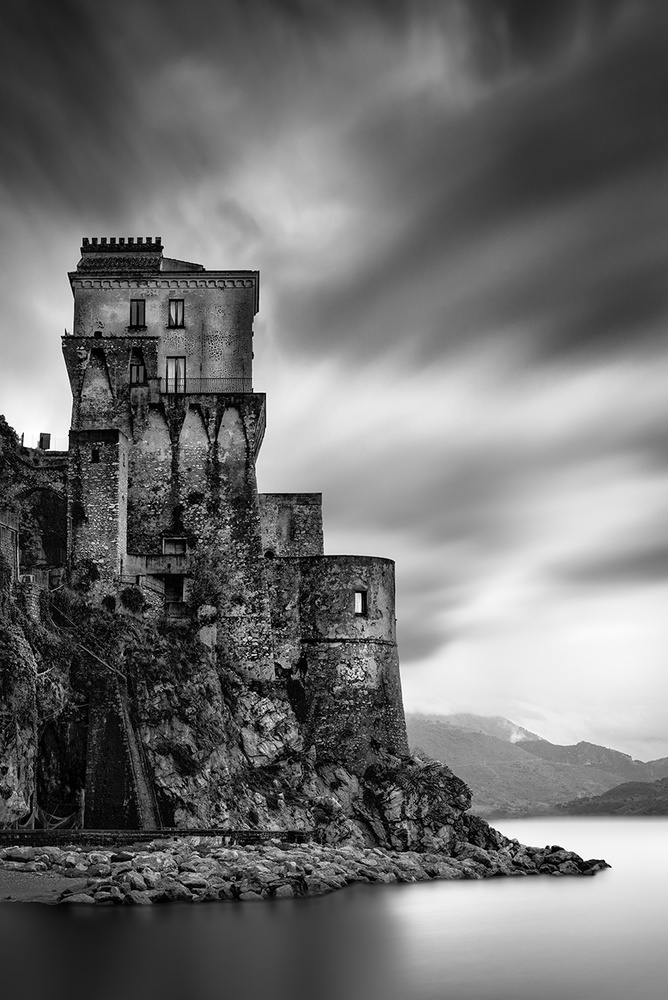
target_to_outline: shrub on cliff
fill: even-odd
[[[139,587],[135,586],[130,586],[123,589],[119,594],[121,603],[125,608],[133,613],[140,613],[146,608],[146,601]]]

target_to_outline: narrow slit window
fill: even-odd
[[[168,326],[172,328],[184,326],[184,299],[170,299],[169,303]]]
[[[356,590],[354,594],[354,613],[358,616],[367,616],[367,590]]]
[[[145,328],[145,299],[130,299],[130,322],[129,324],[131,328]]]
[[[96,464],[100,462],[100,451],[98,447],[93,447],[91,453],[91,463]]]

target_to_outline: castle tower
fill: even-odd
[[[252,392],[252,323],[258,308],[259,274],[255,271],[211,271],[198,264],[164,257],[160,238],[84,239],[77,269],[69,275],[74,298],[74,331],[62,341],[73,396],[68,484],[69,554],[71,573],[90,582],[94,595],[112,594],[129,585],[139,585],[150,601],[161,600],[167,614],[177,618],[189,612],[188,598],[217,607],[219,639],[232,665],[255,677],[273,676],[273,653],[268,599],[264,573],[255,464],[265,427],[265,396]]]
[[[84,239],[79,264],[69,276],[74,296],[74,329],[62,342],[73,395],[68,482],[70,573],[96,597],[122,595],[128,586],[137,586],[156,610],[173,619],[202,613],[201,639],[216,646],[224,662],[251,678],[285,683],[309,744],[325,759],[340,759],[362,774],[379,746],[399,755],[407,752],[394,615],[394,563],[374,557],[324,555],[321,494],[258,494],[255,465],[265,428],[265,397],[252,389],[253,320],[258,308],[259,274],[255,271],[210,271],[197,264],[164,257],[160,238],[142,239]]]

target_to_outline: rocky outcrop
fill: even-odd
[[[318,844],[290,845],[277,841],[241,849],[222,845],[222,839],[192,837],[149,843],[145,848],[119,851],[48,847],[11,847],[0,851],[0,888],[4,872],[42,873],[45,877],[57,875],[73,879],[74,889],[64,889],[57,900],[63,903],[147,905],[166,902],[265,901],[324,894],[354,883],[402,883],[441,879],[483,879],[498,876],[563,875],[592,875],[608,865],[600,860],[584,860],[556,845],[542,849],[524,846],[495,834],[495,845],[486,849],[471,842],[455,842],[451,856],[439,852],[391,851],[347,845],[331,846]]]
[[[141,851],[121,863],[103,853],[68,852],[72,864],[53,848],[26,860],[5,854],[5,864],[37,865],[31,871],[74,870],[91,876],[91,895],[160,892],[195,895],[220,893],[228,882],[233,897],[310,893],[317,882],[329,888],[359,879],[380,880],[439,877],[479,877],[541,870],[549,861],[515,846],[469,813],[470,789],[444,765],[402,753],[405,741],[376,740],[366,733],[363,754],[343,753],[334,740],[318,740],[317,718],[305,710],[301,678],[279,669],[275,679],[250,679],[225,655],[225,641],[213,642],[205,603],[190,607],[191,618],[175,623],[150,607],[132,586],[97,603],[91,599],[91,574],[81,562],[67,587],[61,578],[51,591],[24,584],[0,571],[0,826],[52,825],[68,818],[90,827],[161,828],[257,831],[297,831],[314,839],[308,848],[265,847],[230,854],[222,845],[207,854],[188,841],[143,853],[154,861],[163,854],[172,882],[157,884]],[[41,539],[37,513],[30,522],[28,500],[20,501],[26,456],[0,420],[0,485]],[[563,864],[585,871],[574,855],[548,863],[563,874]],[[214,874],[205,884],[193,882],[208,865]],[[31,479],[32,496],[42,487]],[[354,730],[354,720],[344,717],[344,724]]]
[[[504,874],[589,874],[604,863],[587,863],[560,848],[537,850],[510,841],[470,812],[470,789],[444,765],[409,756],[394,756],[379,747],[371,764],[356,770],[309,744],[307,729],[294,713],[287,680],[249,681],[235,673],[198,637],[197,625],[170,627],[130,614],[90,607],[84,597],[64,588],[42,599],[42,622],[37,624],[13,604],[0,632],[3,649],[12,651],[0,660],[4,707],[0,764],[3,826],[22,820],[38,805],[46,816],[58,815],[59,803],[75,801],[77,788],[91,787],[91,768],[115,763],[104,793],[121,801],[148,799],[147,784],[161,825],[183,829],[210,828],[276,831],[276,843],[241,850],[187,839],[134,852],[122,860],[112,852],[25,848],[0,852],[4,867],[20,865],[27,871],[75,874],[90,879],[84,895],[103,902],[154,902],[167,899],[267,898],[327,891],[353,881],[409,881],[430,878],[478,878]],[[313,836],[307,847],[287,847],[279,842],[282,830]],[[118,719],[118,740],[113,726],[100,727],[99,714],[104,705]],[[105,747],[90,748],[97,731],[105,733]]]

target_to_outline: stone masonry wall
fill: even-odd
[[[143,421],[135,423],[135,440],[129,452],[129,471],[127,549],[128,553],[161,554],[161,535],[172,533],[174,501],[172,487],[172,445],[169,428],[162,408],[150,408]]]
[[[111,584],[115,575],[120,572],[126,534],[126,517],[128,442],[123,433],[115,429],[97,430],[72,431],[70,435],[70,502],[68,511],[72,527],[72,546],[71,553],[74,564],[91,561],[95,565],[102,581]]]
[[[99,340],[88,337],[67,336],[62,338],[62,345],[73,397],[72,428],[79,429],[106,426],[120,427],[130,437],[135,418],[144,419],[149,397],[149,381],[158,378],[158,336],[128,336],[122,339],[105,336]],[[139,355],[143,359],[148,384],[142,388],[129,385],[131,361]]]
[[[309,708],[309,726],[313,742],[320,754],[342,756],[357,772],[365,768],[377,744],[394,753],[408,753],[396,641],[394,564],[391,560],[360,556],[323,556],[301,559],[300,615],[303,653],[306,660],[305,692]],[[355,614],[355,591],[366,593],[366,608],[363,614]]]
[[[287,558],[265,558],[265,570],[268,584],[274,645],[274,661],[284,670],[295,670],[301,655],[301,647],[302,641],[300,611],[301,567],[299,558]]]
[[[354,770],[362,774],[378,746],[397,754],[408,753],[396,641],[394,602],[394,563],[388,560],[359,556],[323,556],[315,557],[266,559],[277,664],[292,672],[291,685],[301,685],[307,726],[307,739],[321,758],[342,759]],[[355,614],[355,590],[366,594],[364,614]]]
[[[14,580],[17,578],[19,569],[18,560],[18,519],[17,515],[11,513],[0,509],[0,553],[9,567]]]
[[[158,377],[165,378],[167,356],[186,356],[187,377],[202,378],[230,377],[252,379],[252,322],[256,310],[257,286],[253,272],[231,272],[223,275],[178,276],[166,274],[138,279],[126,277],[97,278],[71,274],[75,296],[74,334],[76,338],[90,338],[99,333],[104,338],[132,338],[138,331],[130,326],[130,299],[145,299],[145,327],[149,334],[159,337]],[[169,299],[182,299],[184,303],[184,327],[169,327]]]
[[[254,455],[255,428],[264,411],[264,397],[245,395],[227,401],[217,433],[217,471],[220,494],[220,505],[214,544],[225,554],[227,579],[220,595],[218,641],[230,663],[257,678],[273,679],[273,640],[260,526],[260,517]]]
[[[262,527],[262,543],[265,554],[285,557],[323,555],[322,493],[297,494],[260,494],[259,499]]]

